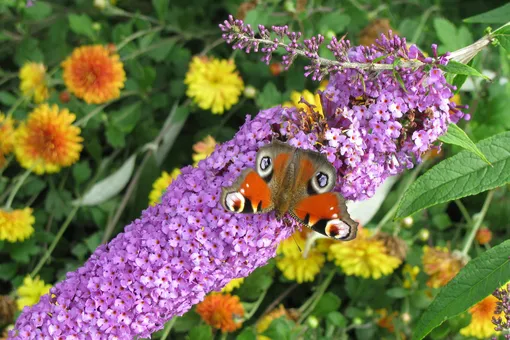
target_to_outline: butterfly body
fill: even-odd
[[[333,166],[329,163],[324,155],[311,151],[299,149],[282,142],[275,141],[260,148],[257,154],[256,169],[245,169],[231,187],[223,188],[221,202],[226,210],[239,213],[266,213],[274,210],[278,219],[283,218],[287,213],[303,225],[330,237],[343,240],[348,240],[355,237],[357,224],[348,215],[344,200],[338,193],[331,192],[336,184],[336,172]]]

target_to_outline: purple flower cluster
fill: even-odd
[[[379,184],[387,178],[413,166],[441,135],[445,133],[450,123],[455,123],[464,116],[451,99],[453,95],[452,86],[447,83],[442,70],[434,66],[428,70],[424,67],[416,69],[400,68],[396,71],[386,70],[374,74],[368,70],[346,69],[339,70],[332,74],[328,85],[321,95],[323,109],[328,122],[329,130],[325,135],[329,159],[339,171],[338,189],[347,197],[353,199],[363,199],[372,196]],[[404,39],[394,36],[389,40],[383,35],[374,45],[349,48],[348,57],[352,62],[367,63],[386,55],[380,62],[392,64],[398,58],[424,58],[415,46],[407,47]],[[448,61],[444,58],[437,58],[437,63],[442,65]]]
[[[276,221],[272,214],[256,215],[231,214],[225,211],[219,203],[221,188],[230,185],[244,168],[253,166],[258,148],[272,139],[272,125],[280,123],[282,107],[261,112],[255,119],[247,121],[232,140],[218,147],[210,157],[200,163],[198,168],[186,167],[168,189],[160,204],[144,211],[141,218],[128,225],[122,233],[109,243],[98,248],[84,266],[74,272],[68,273],[66,279],[53,287],[48,295],[43,296],[38,304],[25,308],[16,323],[14,330],[9,333],[9,339],[132,339],[136,336],[145,337],[162,328],[165,322],[175,316],[182,315],[212,291],[218,291],[232,279],[246,276],[273,257],[280,241],[290,236],[293,229]]]
[[[506,339],[510,339],[510,284],[506,284],[506,289],[502,288],[497,289],[493,294],[498,300],[496,309],[495,314],[499,315],[503,315],[503,317],[493,317],[492,321],[495,326],[495,330],[500,332],[505,331],[508,333],[504,335]]]

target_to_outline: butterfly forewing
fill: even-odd
[[[355,238],[358,223],[352,220],[348,214],[344,200],[339,194],[332,192],[309,196],[299,201],[290,211],[291,215],[298,219],[304,225],[326,236],[341,240],[349,240]]]

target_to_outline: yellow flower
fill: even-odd
[[[17,302],[18,309],[21,310],[26,306],[31,306],[35,304],[39,301],[40,297],[48,293],[53,285],[45,284],[45,282],[37,277],[33,279],[29,276],[25,276],[23,283],[17,290],[18,297]]]
[[[230,281],[222,290],[223,293],[229,293],[235,289],[240,287],[244,281],[244,278],[238,278]]]
[[[68,89],[77,97],[83,99],[86,103],[100,104],[119,97],[120,91],[124,86],[126,78],[123,66],[118,54],[112,53],[106,48],[100,45],[92,45],[75,48],[72,54],[61,64],[64,70],[63,76],[64,81]]]
[[[193,57],[188,70],[184,83],[188,85],[187,96],[193,99],[202,109],[206,110],[211,109],[213,114],[221,114],[226,110],[230,109],[233,105],[237,103],[244,87],[243,81],[236,70],[236,66],[232,60],[219,60],[214,58],[200,57]]]
[[[24,96],[31,98],[33,97],[35,103],[40,103],[46,101],[49,97],[49,93],[45,78],[46,76],[46,67],[42,63],[28,62],[23,65],[19,72],[20,84],[20,89]]]
[[[460,270],[466,263],[459,257],[453,254],[446,248],[437,247],[433,248],[425,245],[422,260],[425,273],[430,276],[426,286],[433,288],[439,288],[447,284]]]
[[[14,210],[10,211],[0,210],[0,240],[4,241],[13,242],[23,241],[32,235],[34,231],[33,224],[35,223],[35,219],[32,214],[32,209],[27,207],[28,208]]]
[[[291,101],[284,102],[283,105],[285,107],[296,107],[297,109],[305,111],[308,115],[312,115],[312,108],[300,101],[302,97],[308,104],[315,106],[314,110],[318,113],[323,117],[324,117],[320,96],[318,93],[312,94],[309,90],[305,90],[302,92],[293,91],[291,94]]]
[[[336,242],[329,247],[329,259],[334,260],[337,265],[344,271],[346,275],[352,275],[367,278],[379,279],[384,275],[389,275],[403,262],[399,258],[389,255],[388,251],[382,241],[374,238],[369,238],[369,231],[363,228],[358,231],[358,237],[352,241],[344,242]]]
[[[149,204],[153,206],[160,202],[160,200],[166,190],[173,180],[175,180],[180,173],[180,170],[176,168],[170,174],[165,171],[163,171],[161,175],[153,184],[153,188],[149,195]]]
[[[283,306],[284,305],[279,305],[279,307],[268,313],[260,318],[256,325],[257,336],[257,340],[271,340],[270,338],[261,334],[265,332],[269,327],[271,325],[272,321],[281,317],[285,317],[288,319],[292,319],[287,311]]]
[[[240,320],[244,315],[244,309],[240,301],[238,296],[233,296],[229,294],[213,293],[204,298],[206,299],[197,305],[196,311],[205,322],[214,328],[219,329],[223,332],[233,332],[242,326],[242,322]]]
[[[0,168],[4,166],[5,160],[5,155],[9,154],[13,150],[14,142],[14,123],[13,119],[9,118],[4,115],[0,113]]]
[[[15,133],[16,142],[14,147],[16,156],[22,167],[29,169],[40,175],[46,173],[52,173],[60,171],[61,167],[66,167],[72,165],[79,159],[82,148],[82,144],[83,139],[80,135],[80,129],[72,124],[75,119],[75,115],[71,113],[66,109],[59,110],[57,105],[50,106],[47,104],[41,104],[32,111],[27,118],[26,122],[22,122]]]
[[[197,166],[198,162],[206,158],[214,151],[217,144],[217,143],[213,137],[209,135],[209,136],[206,137],[201,141],[193,145],[193,151],[196,153],[193,153],[192,158],[194,162],[193,166]]]
[[[420,268],[417,266],[412,266],[408,264],[405,264],[403,269],[402,271],[404,278],[404,280],[403,287],[409,289],[413,286],[414,282],[416,282],[416,278],[420,271]]]
[[[472,317],[470,324],[460,330],[460,333],[465,336],[475,337],[479,339],[485,339],[489,338],[493,335],[499,334],[494,330],[495,326],[491,321],[493,316],[496,316],[494,312],[496,308],[496,302],[498,301],[496,297],[491,295],[486,298],[475,305],[468,310]]]
[[[278,257],[276,259],[276,265],[282,272],[285,278],[295,281],[299,283],[313,281],[323,266],[325,261],[325,255],[315,248],[312,248],[305,257],[296,244],[297,243],[301,249],[304,249],[307,236],[309,232],[307,228],[301,231],[295,232],[292,236],[281,242],[277,250]]]

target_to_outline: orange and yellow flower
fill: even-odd
[[[0,113],[0,169],[5,163],[5,156],[11,152],[12,152],[14,145],[14,120],[11,118],[4,115]]]
[[[124,86],[126,75],[118,54],[111,53],[108,49],[100,45],[91,45],[76,48],[71,55],[62,64],[64,71],[63,75],[64,81],[68,89],[77,97],[82,99],[89,104],[100,104],[119,97],[120,91]]]
[[[194,153],[193,152],[192,158],[194,162],[193,164],[195,167],[198,163],[198,162],[206,158],[214,151],[217,144],[216,140],[211,136],[209,135],[199,142],[198,142],[193,145],[193,149]]]
[[[295,107],[298,109],[303,110],[309,115],[311,115],[313,110],[320,114],[323,118],[324,116],[320,95],[317,92],[314,94],[307,90],[301,91],[303,92],[292,91],[290,98],[292,100],[283,103],[283,107]],[[301,98],[303,98],[310,106],[301,101]]]
[[[175,168],[170,174],[164,170],[160,177],[153,183],[153,187],[149,195],[149,204],[153,206],[160,202],[160,200],[163,195],[168,187],[181,173],[179,169]]]
[[[468,310],[471,315],[471,321],[469,325],[461,329],[460,333],[465,336],[475,337],[479,339],[486,339],[488,338],[499,333],[495,331],[495,325],[491,321],[493,316],[496,316],[495,312],[497,300],[497,298],[491,295],[486,298],[475,305]]]
[[[426,284],[432,288],[439,288],[447,284],[450,280],[454,278],[460,270],[465,264],[461,257],[452,253],[446,248],[425,246],[422,260],[425,273],[430,276]]]
[[[33,98],[35,103],[41,103],[45,101],[49,98],[49,92],[46,81],[46,68],[43,63],[27,62],[23,66],[20,70],[19,75],[20,81],[20,89],[24,96],[28,98]]]
[[[230,109],[233,105],[237,103],[244,87],[243,81],[236,70],[236,66],[232,60],[219,60],[214,58],[200,57],[193,57],[191,62],[184,82],[188,85],[187,96],[193,99],[202,109],[207,110],[211,109],[213,114],[223,114],[224,111]]]
[[[305,249],[305,245],[308,234],[312,232],[307,229],[303,229],[302,231],[297,231],[292,236],[281,242],[277,250],[276,266],[282,271],[284,277],[290,280],[300,283],[313,281],[324,265],[325,261],[325,255],[315,247],[311,248],[306,255],[299,249]]]
[[[206,299],[197,305],[196,311],[205,322],[214,328],[219,329],[223,332],[233,332],[242,326],[241,318],[244,316],[244,309],[240,301],[238,296],[233,296],[229,294],[213,293],[204,298]]]
[[[336,265],[342,269],[346,275],[350,275],[368,278],[378,279],[385,275],[391,274],[402,262],[400,258],[390,255],[389,251],[382,240],[370,237],[368,229],[360,228],[356,239],[348,242],[336,242],[329,247],[329,259],[334,260]]]
[[[57,105],[50,106],[47,104],[41,104],[30,113],[26,121],[21,123],[15,133],[16,142],[14,148],[15,154],[19,163],[26,169],[30,169],[37,174],[41,175],[45,173],[54,173],[60,171],[61,167],[66,167],[72,165],[79,159],[82,148],[82,144],[83,139],[80,135],[80,129],[72,124],[76,117],[66,109],[60,110]]]
[[[8,211],[0,209],[0,241],[17,242],[23,241],[31,236],[34,232],[33,224],[35,223],[35,219],[32,213],[32,209],[27,207],[27,208]]]

